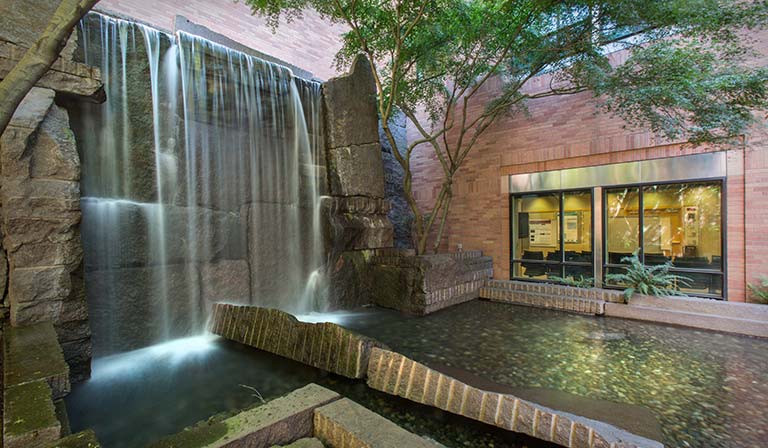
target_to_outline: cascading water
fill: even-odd
[[[80,25],[83,59],[102,70],[107,100],[103,105],[79,104],[73,120],[83,162],[83,240],[86,263],[86,285],[96,356],[117,352],[203,331],[207,310],[213,301],[260,304],[298,313],[323,311],[322,275],[323,249],[320,234],[319,196],[322,179],[322,148],[319,83],[294,78],[290,70],[183,32],[170,35],[142,25],[91,13]]]

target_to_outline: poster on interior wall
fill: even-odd
[[[533,219],[529,221],[529,242],[531,246],[553,246],[555,239],[554,220],[550,219]]]
[[[698,232],[698,206],[686,206],[683,210],[684,246],[698,246],[699,237]]]
[[[565,212],[564,217],[564,239],[565,243],[581,243],[580,232],[580,212]]]

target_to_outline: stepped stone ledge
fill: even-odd
[[[522,433],[569,448],[662,448],[661,443],[633,434],[605,423],[558,411],[523,400],[512,395],[486,391],[464,383],[395,352],[374,347],[370,358],[367,383],[370,387],[384,392],[511,431]]]
[[[213,316],[209,331],[231,340],[279,355],[312,366],[347,377],[359,379],[365,376],[371,351],[375,347],[384,347],[379,342],[353,332],[333,323],[309,323],[301,322],[292,315],[281,310],[257,307],[216,303],[213,308]]]

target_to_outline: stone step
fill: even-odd
[[[634,299],[629,305],[609,303],[605,303],[605,315],[611,317],[617,317],[690,327],[759,337],[768,337],[768,321],[729,317],[671,309],[637,305]]]
[[[486,285],[487,287],[497,289],[553,295],[558,295],[620,303],[624,302],[622,291],[609,289],[597,288],[582,288],[543,282],[531,282],[515,280],[505,280],[489,279]]]
[[[61,424],[57,418],[54,405],[51,399],[51,389],[45,380],[41,379],[36,381],[24,383],[6,388],[3,393],[3,446],[7,448],[21,448],[45,446],[58,440],[61,435]]]
[[[53,401],[64,397],[70,391],[69,372],[69,367],[66,363],[53,326],[49,321],[33,325],[18,327],[6,325],[3,331],[3,353],[4,387],[7,388],[43,380],[51,387]]]
[[[636,295],[630,300],[630,304],[643,307],[653,308],[700,314],[715,315],[729,318],[762,321],[768,324],[768,306],[763,305],[705,299],[689,297],[662,297],[642,296]]]
[[[343,398],[315,410],[314,421],[314,433],[326,446],[333,447],[401,448],[437,448],[443,446],[421,437],[406,430],[389,420],[346,398]]]
[[[561,295],[535,293],[488,287],[484,287],[480,289],[480,297],[486,299],[498,302],[552,309],[592,315],[601,315],[604,313],[605,301],[578,297],[572,297]]]
[[[290,444],[298,440],[313,437],[313,423],[315,409],[341,398],[337,393],[316,384],[311,383],[286,395],[222,420],[214,418],[201,422],[178,433],[155,442],[147,448],[155,448],[204,446],[208,448],[257,447],[270,447]]]

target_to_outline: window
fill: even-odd
[[[722,259],[723,248],[722,227],[722,183],[717,181],[636,186],[605,189],[605,273],[615,273],[623,270],[623,258],[638,250],[641,259],[646,266],[672,262],[672,272],[689,279],[689,285],[680,287],[687,294],[719,298],[723,297],[724,269]]]
[[[512,261],[512,278],[550,280],[558,278],[589,279],[593,278],[592,223],[592,194],[590,190],[511,195]]]

